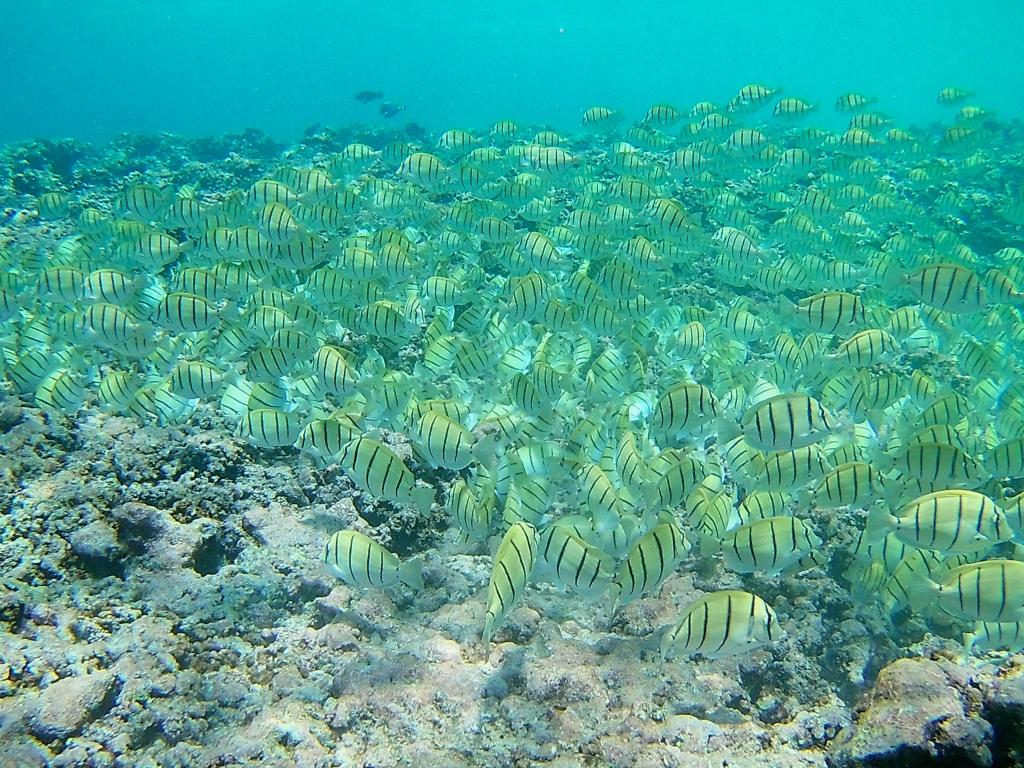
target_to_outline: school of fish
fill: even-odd
[[[161,424],[186,422],[197,407],[215,408],[240,436],[261,449],[296,448],[322,465],[338,464],[359,490],[425,514],[444,503],[461,546],[492,546],[492,575],[479,612],[486,644],[533,582],[546,580],[585,599],[623,605],[657,593],[664,581],[697,558],[718,558],[751,589],[710,592],[684,608],[660,640],[663,656],[725,657],[770,644],[784,633],[772,606],[756,595],[758,580],[831,567],[859,601],[960,619],[968,649],[1024,649],[1024,566],[1015,544],[1024,534],[1024,388],[1019,353],[1024,343],[1024,174],[999,150],[1007,129],[959,87],[939,92],[950,119],[928,129],[898,128],[864,94],[844,93],[833,106],[850,117],[848,129],[835,133],[813,127],[817,105],[754,83],[724,104],[653,105],[638,123],[603,105],[585,110],[580,130],[567,135],[501,120],[487,132],[449,130],[427,144],[367,141],[280,167],[240,189],[208,191],[132,182],[106,203],[85,207],[72,191],[54,190],[37,197],[34,211],[67,234],[47,247],[4,250],[0,289],[2,368],[10,388],[57,418],[94,407]],[[419,557],[404,562],[364,533],[348,529],[331,535],[322,555],[331,573],[360,588],[423,587]],[[852,548],[829,542],[830,521],[841,514],[855,521],[860,532]],[[412,459],[402,458],[395,442],[411,444]]]

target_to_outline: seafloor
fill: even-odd
[[[487,651],[479,641],[490,559],[485,548],[467,555],[446,539],[444,512],[420,519],[358,493],[337,467],[322,469],[293,451],[261,452],[230,436],[214,411],[201,409],[186,426],[148,426],[87,407],[73,419],[53,419],[5,394],[0,412],[0,766],[558,766],[1001,766],[1024,765],[1024,669],[1021,656],[964,659],[956,644],[905,622],[898,638],[879,617],[853,610],[847,590],[826,572],[764,580],[759,592],[789,617],[787,639],[747,658],[661,661],[656,630],[673,620],[696,588],[742,583],[719,569],[681,568],[660,594],[612,612],[610,603],[582,603],[544,585],[532,587]],[[0,245],[18,248],[60,234],[59,225],[26,221],[30,197],[58,184],[103,195],[132,173],[153,183],[241,186],[284,149],[254,132],[203,144],[164,137],[125,137],[103,151],[64,141],[8,148],[0,165],[5,180]],[[393,552],[425,556],[425,591],[364,591],[347,587],[326,573],[318,557],[326,534],[355,522],[358,515]],[[204,156],[234,158],[206,166]]]

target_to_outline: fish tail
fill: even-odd
[[[424,586],[422,574],[423,564],[421,558],[415,558],[401,564],[399,568],[399,575],[402,582],[408,586],[418,591],[423,590]]]

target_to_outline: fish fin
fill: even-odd
[[[620,523],[620,517],[618,513],[613,510],[601,510],[592,514],[594,529],[597,533],[606,533],[615,529]]]
[[[662,637],[659,646],[660,654],[663,660],[668,661],[673,657],[673,652],[675,643],[675,639],[672,635],[671,628],[669,628]]]
[[[869,543],[873,544],[881,542],[898,524],[898,518],[892,515],[888,506],[883,503],[875,503],[868,511],[868,517],[865,526],[865,535]]]
[[[798,509],[810,509],[814,507],[816,494],[810,489],[806,487],[802,487],[796,494],[796,503]]]
[[[798,305],[786,296],[783,294],[779,294],[776,303],[776,308],[780,316],[791,318],[795,318],[797,314]]]
[[[974,630],[963,633],[963,637],[964,653],[962,659],[962,663],[965,664],[969,663],[975,643],[977,639],[977,632]]]
[[[912,571],[909,583],[906,588],[910,608],[915,611],[922,612],[933,602],[939,593],[940,586],[922,574]]]
[[[709,558],[716,554],[721,548],[721,542],[709,534],[703,533],[699,537],[699,552],[701,557],[705,558]]]
[[[422,515],[426,516],[430,514],[434,500],[434,490],[432,486],[416,487],[412,492],[412,501]]]
[[[493,466],[496,461],[496,455],[497,439],[495,433],[491,433],[477,439],[472,452],[475,459],[479,464],[489,469]]]
[[[482,636],[483,644],[489,649],[494,627],[495,615],[488,610],[486,614]]]
[[[782,575],[787,576],[795,576],[815,568],[822,568],[827,565],[827,560],[822,554],[815,551],[811,551],[804,555],[796,562],[788,566],[781,571]]]
[[[402,563],[399,567],[399,576],[401,581],[408,586],[418,591],[423,590],[424,586],[422,575],[422,570],[423,564],[421,558],[415,558]]]

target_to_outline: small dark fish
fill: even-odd
[[[404,110],[404,106],[397,105],[389,103],[382,103],[379,108],[379,112],[383,117],[388,118],[394,117]]]
[[[414,122],[411,122],[406,125],[404,130],[407,136],[413,139],[422,139],[426,134],[426,129],[422,126]]]
[[[355,99],[363,103],[368,103],[372,101],[378,100],[383,97],[383,92],[377,91],[364,90],[359,92],[354,95]]]
[[[303,133],[304,138],[309,138],[316,135],[321,131],[322,127],[320,123],[315,123],[305,129],[304,134]]]

